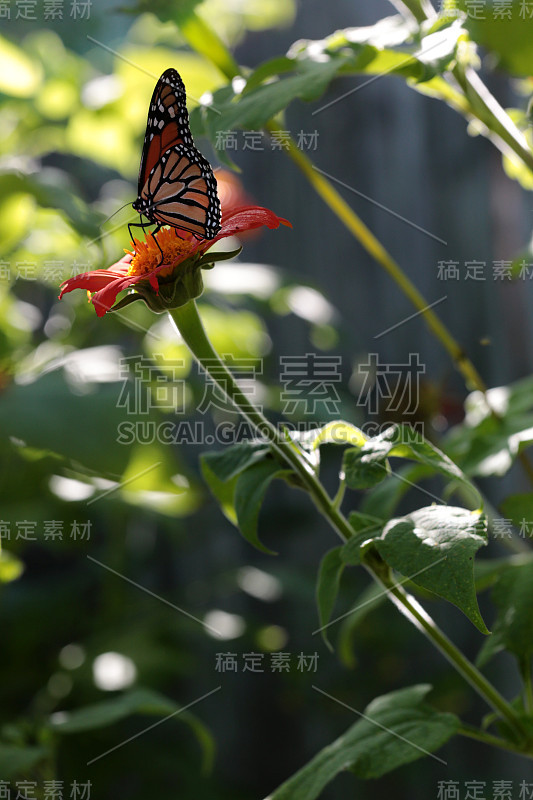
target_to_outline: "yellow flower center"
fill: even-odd
[[[163,228],[154,236],[151,232],[147,233],[145,242],[135,239],[132,243],[133,251],[125,250],[133,256],[128,271],[129,276],[147,275],[163,264],[169,264],[167,268],[160,270],[158,275],[163,277],[171,274],[177,265],[189,255],[196,242],[191,235],[186,239],[179,236],[174,228]]]

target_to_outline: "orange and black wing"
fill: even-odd
[[[209,239],[215,237],[220,228],[220,204],[217,192],[217,184],[210,165],[194,146],[178,143],[166,151],[152,170],[145,185],[142,197],[151,204],[151,218],[161,225],[168,225],[189,231],[195,235]]]
[[[174,145],[181,144],[188,146],[193,146],[186,103],[186,96],[185,87],[179,73],[174,69],[168,69],[162,74],[155,87],[150,104],[139,174],[138,185],[139,198],[148,178],[164,152]]]

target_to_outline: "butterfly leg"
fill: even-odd
[[[156,236],[160,229],[161,229],[161,225],[157,225],[152,234],[156,245],[160,253],[160,259],[157,267],[162,266],[164,259],[164,254],[157,240]],[[131,241],[134,242],[134,238],[131,230],[133,227],[137,227],[142,228],[143,233],[149,225],[147,225],[141,222],[141,223],[128,223],[128,229]]]
[[[134,248],[134,237],[132,231],[132,227],[137,227],[142,228],[143,232],[145,231],[146,226],[145,224],[141,222],[142,223],[129,223],[128,226],[128,230],[131,242]]]
[[[162,265],[164,261],[164,254],[160,246],[156,236],[162,226],[158,224],[152,233],[152,235],[160,253],[160,260],[157,266],[159,266],[158,267]]]

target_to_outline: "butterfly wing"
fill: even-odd
[[[151,218],[161,225],[168,225],[186,230],[196,235],[209,239],[215,237],[219,230],[221,213],[216,181],[209,163],[194,147],[179,143],[168,149],[162,156],[149,175],[142,197],[151,203]]]
[[[215,237],[220,228],[220,205],[217,192],[217,184],[210,165],[194,146],[189,125],[184,84],[176,69],[167,69],[156,84],[150,105],[138,181],[138,197],[132,207],[155,223],[181,228],[208,239]]]
[[[161,76],[157,83],[153,93],[149,109],[146,131],[141,160],[138,183],[138,194],[139,198],[152,171],[165,151],[174,145],[181,143],[187,146],[193,146],[186,103],[186,91],[182,80],[176,69],[168,69]]]

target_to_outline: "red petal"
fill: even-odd
[[[98,316],[102,316],[112,308],[118,294],[122,291],[142,281],[149,280],[150,284],[156,293],[158,292],[159,284],[158,285],[157,273],[164,269],[168,269],[168,265],[161,265],[149,273],[131,276],[120,277],[109,283],[92,297],[91,301],[95,307],[96,312]]]
[[[91,292],[99,291],[115,280],[126,276],[132,256],[127,254],[120,260],[107,269],[102,269],[85,272],[75,276],[65,281],[61,285],[61,291],[59,299],[65,294],[79,288],[87,290]]]
[[[217,236],[210,240],[203,240],[200,244],[203,253],[213,244],[219,240],[239,233],[257,228],[264,225],[271,229],[275,229],[281,224],[292,227],[291,223],[287,220],[278,216],[270,210],[262,207],[254,206],[244,206],[233,210],[228,214],[223,217],[220,231]]]
[[[245,206],[240,208],[233,210],[223,218],[221,229],[219,236],[229,236],[243,230],[250,230],[264,225],[271,229],[275,229],[281,224],[292,227],[291,223],[285,219],[278,216],[270,210],[262,207],[254,206]]]

